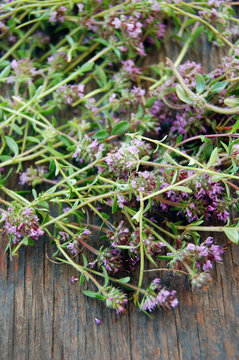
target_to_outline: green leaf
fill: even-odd
[[[117,197],[115,193],[113,202],[112,207],[112,214],[113,214],[117,211],[118,207]]]
[[[178,164],[166,151],[165,155],[165,159],[171,164],[178,166]]]
[[[27,245],[33,246],[35,244],[33,239],[27,237],[23,237],[25,238],[21,241],[21,244],[28,246]]]
[[[98,293],[96,293],[95,298],[99,300],[105,300],[105,296],[102,295]]]
[[[97,132],[93,135],[94,140],[95,139],[102,140],[107,138],[109,135],[109,133],[105,130],[101,130]]]
[[[194,42],[199,35],[204,31],[204,26],[199,26],[201,27],[198,27],[196,31],[192,34],[190,38],[191,42]]]
[[[145,107],[146,105],[146,108],[148,108],[152,107],[157,98],[156,97],[152,97],[148,99],[147,99],[146,103]]]
[[[98,76],[100,80],[102,86],[105,86],[107,82],[107,77],[103,69],[97,65],[96,66],[96,70],[95,72]]]
[[[82,255],[84,267],[87,267],[88,263],[88,262],[84,254],[82,252]]]
[[[208,167],[210,167],[218,161],[218,148],[215,148],[212,152],[209,160],[207,164]]]
[[[200,94],[205,90],[205,81],[201,74],[196,73],[195,75],[196,87],[197,92]]]
[[[105,276],[105,280],[104,287],[108,287],[107,286],[109,282],[109,277],[107,272],[105,268],[106,267],[101,266]]]
[[[231,108],[233,108],[239,106],[239,99],[238,97],[236,98],[228,98],[224,100],[224,103]]]
[[[234,243],[238,244],[239,240],[239,232],[235,229],[232,227],[224,227],[223,230],[225,234],[229,239],[230,240]]]
[[[214,84],[211,88],[211,91],[217,93],[222,92],[220,91],[224,90],[227,85],[229,81],[220,81],[222,82],[218,82]]]
[[[134,249],[138,248],[140,245],[140,244],[136,246],[124,245],[114,245],[114,247],[122,249],[128,249],[126,250]]]
[[[176,141],[176,145],[178,145],[183,139],[183,135],[181,134],[180,133],[177,137]]]
[[[94,64],[94,62],[87,62],[81,66],[79,70],[80,73],[84,73],[89,71],[93,68]]]
[[[40,140],[32,136],[27,136],[27,140],[28,140],[35,143],[40,143]]]
[[[145,249],[145,254],[148,259],[153,265],[157,267],[157,263],[155,262],[151,256],[147,251],[147,249]]]
[[[127,121],[123,121],[117,124],[116,125],[113,129],[112,131],[112,135],[116,135],[124,133],[129,129],[129,122]]]
[[[59,137],[63,144],[67,147],[72,146],[73,144],[73,143],[68,137],[64,135],[60,135]]]
[[[11,151],[14,153],[15,157],[16,156],[20,153],[19,152],[18,146],[14,139],[8,136],[5,136],[6,142]]]
[[[174,256],[165,256],[167,255],[163,256],[164,255],[160,256],[157,256],[157,258],[159,258],[161,260],[165,261],[170,260],[174,258]]]
[[[171,222],[170,221],[170,226],[175,236],[178,236],[178,231],[174,224]]]
[[[79,284],[82,285],[83,285],[85,278],[84,274],[82,273],[80,277]]]
[[[35,189],[32,189],[32,193],[35,200],[37,197],[37,193]]]
[[[193,102],[191,98],[189,96],[184,90],[180,84],[177,84],[176,87],[176,93],[179,99],[184,102],[188,104],[192,104]]]
[[[85,295],[92,298],[97,298],[97,295],[99,295],[99,293],[87,290],[84,290],[83,293]]]
[[[239,120],[237,120],[237,121],[234,125],[231,131],[231,133],[236,133],[236,132],[239,128]]]
[[[96,38],[94,39],[97,43],[98,42],[106,46],[109,46],[109,42],[101,38]]]
[[[118,281],[124,284],[129,282],[131,280],[130,277],[125,277],[118,280]]]
[[[12,157],[7,155],[1,155],[0,157],[0,161],[4,162],[9,160],[13,158]]]
[[[174,185],[173,190],[180,191],[188,193],[192,193],[192,190],[187,187],[181,186],[175,186]]]
[[[140,209],[139,211],[135,213],[135,214],[132,218],[132,220],[136,220],[138,223],[140,219]]]
[[[21,129],[18,125],[14,124],[11,125],[11,126],[14,131],[19,135],[22,135],[23,133]]]
[[[5,70],[4,68],[0,74],[0,79],[3,78],[7,77],[9,74],[11,69],[11,65],[7,65],[9,66],[5,67]]]

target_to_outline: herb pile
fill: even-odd
[[[132,300],[143,312],[150,312],[156,308],[172,309],[179,304],[173,285],[169,288],[158,278],[149,280],[148,270],[158,269],[188,277],[194,289],[202,287],[212,280],[210,273],[217,261],[221,261],[225,246],[217,243],[217,233],[225,233],[225,245],[239,242],[239,225],[236,221],[238,187],[239,143],[239,61],[238,18],[230,1],[217,0],[186,2],[181,1],[133,0],[129,1],[87,0],[80,2],[73,0],[2,0],[0,7],[0,80],[1,84],[0,111],[1,146],[0,151],[1,218],[2,230],[8,240],[6,249],[11,256],[18,255],[21,246],[30,246],[46,237],[51,243],[56,245],[55,260],[71,265],[79,271],[79,277],[70,279],[82,285],[88,281],[95,285],[95,291],[83,290],[83,294],[103,301],[118,314],[125,312],[128,301]],[[212,46],[224,47],[227,55],[217,67],[208,73],[201,64],[190,60],[203,37]],[[166,44],[179,49],[176,58],[153,61],[152,54],[163,53]],[[11,186],[11,177],[17,177],[18,184]],[[205,232],[211,234],[206,239]]]

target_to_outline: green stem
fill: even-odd
[[[141,288],[142,286],[144,271],[144,255],[143,230],[143,219],[144,203],[143,196],[142,192],[139,192],[140,196],[140,210],[139,223],[140,241],[140,271],[139,275],[138,288]],[[137,292],[136,297],[138,294]]]

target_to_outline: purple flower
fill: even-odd
[[[117,202],[120,208],[123,209],[124,208],[124,204],[125,200],[123,195],[117,194]]]
[[[68,249],[70,250],[72,254],[77,254],[79,250],[78,245],[78,243],[72,242],[71,242],[67,245],[67,249]]]
[[[112,25],[116,28],[114,29],[119,29],[121,26],[121,22],[117,17],[112,21]]]
[[[212,269],[212,262],[209,260],[207,260],[203,265],[203,270],[205,271],[209,269]]]
[[[93,233],[88,229],[84,229],[83,234],[89,236]]]
[[[95,317],[95,321],[96,325],[100,325],[102,321],[100,319],[96,318]]]
[[[73,276],[71,278],[71,283],[74,284],[75,282],[79,280],[79,279]]]

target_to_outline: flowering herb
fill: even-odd
[[[71,276],[71,284],[84,286],[85,281],[92,281],[95,290],[82,290],[85,295],[102,301],[119,315],[125,313],[130,299],[143,311],[150,313],[157,308],[171,310],[179,304],[172,280],[168,287],[159,278],[149,279],[149,271],[166,271],[187,277],[194,289],[202,287],[212,280],[212,270],[216,262],[222,262],[225,248],[217,243],[217,233],[224,232],[229,244],[239,242],[239,226],[232,214],[238,212],[239,126],[239,42],[235,38],[238,21],[235,10],[229,1],[221,0],[186,2],[173,0],[105,1],[91,0],[82,2],[57,0],[45,2],[22,0],[17,1],[3,0],[0,6],[0,81],[4,89],[0,95],[0,177],[1,199],[0,219],[3,234],[9,239],[6,248],[12,256],[18,255],[20,247],[32,245],[44,236],[56,245],[55,258],[74,267],[80,276]],[[189,54],[192,44],[203,36],[214,46],[224,47],[228,52],[217,66],[209,72]],[[158,52],[175,38],[180,49],[176,58],[153,64],[150,56],[154,51]],[[17,177],[14,188],[9,180],[13,176]],[[205,240],[204,232],[211,234]],[[100,320],[95,318],[96,325]]]

